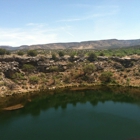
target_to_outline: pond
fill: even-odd
[[[135,92],[135,90],[131,89],[131,94],[129,89],[125,89],[121,90],[117,88],[116,89],[104,88],[103,89],[97,88],[98,89],[75,90],[54,91],[48,94],[44,92],[39,96],[33,97],[31,102],[26,103],[25,107],[19,110],[2,112],[0,114],[0,140],[63,140],[138,140],[140,137],[140,99],[138,95],[140,94],[140,90]]]

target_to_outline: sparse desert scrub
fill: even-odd
[[[109,71],[105,71],[101,73],[100,78],[101,82],[106,83],[110,83],[112,80],[113,73]]]
[[[29,82],[32,84],[38,84],[39,82],[39,77],[35,75],[33,75],[29,77]]]

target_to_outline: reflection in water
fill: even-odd
[[[140,137],[140,113],[139,98],[133,94],[128,91],[132,90],[123,90],[118,89],[114,91],[111,89],[106,88],[102,89],[99,88],[95,90],[89,89],[90,90],[74,91],[67,90],[63,91],[56,91],[52,94],[47,94],[43,93],[39,96],[33,97],[31,102],[26,103],[25,108],[19,110],[6,112],[1,112],[0,117],[0,132],[1,140],[13,139],[28,140],[35,139],[33,140],[41,139],[45,139],[52,140],[61,139],[61,140],[65,139],[69,140],[73,139],[84,140],[86,139],[91,140],[95,139],[102,140],[125,140],[130,139],[136,137]]]
[[[43,93],[42,95],[33,97],[32,102],[27,102],[25,108],[22,109],[17,111],[2,112],[2,115],[9,114],[5,116],[7,117],[8,116],[8,118],[13,116],[14,113],[17,117],[18,113],[19,115],[24,114],[22,115],[30,114],[34,116],[40,115],[40,112],[43,111],[53,108],[56,110],[60,107],[64,110],[65,109],[67,109],[67,104],[72,104],[75,108],[77,104],[78,103],[85,104],[86,102],[90,102],[92,106],[97,106],[99,102],[105,103],[107,101],[119,102],[124,103],[122,102],[135,103],[136,105],[136,101],[139,101],[140,99],[137,99],[137,95],[136,97],[131,93],[130,95],[128,91],[128,93],[122,94],[122,92],[118,92],[114,94],[115,91],[111,91],[113,90],[109,88],[99,89],[101,88],[94,90],[91,89],[87,90],[82,90],[73,91],[69,90],[61,91],[54,91],[54,93],[49,94],[45,94]],[[24,99],[19,99],[22,100],[27,100],[28,97]],[[139,102],[137,102],[137,105],[139,105]],[[15,101],[17,100],[12,100]],[[126,91],[125,89],[124,91]]]

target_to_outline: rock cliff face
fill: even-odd
[[[33,45],[27,46],[29,45],[23,45],[19,47],[2,46],[0,46],[0,48],[4,48],[10,50],[28,49],[102,49],[115,48],[119,48],[133,46],[140,45],[140,39],[134,40],[122,40],[112,39],[108,39],[110,40],[106,40],[92,41],[77,42],[63,43],[59,43],[43,44]]]
[[[116,57],[109,57],[99,56],[96,61],[89,62],[86,57],[74,57],[73,62],[67,57],[61,57],[54,61],[52,58],[42,57],[43,56],[29,57],[10,56],[8,57],[0,57],[0,96],[7,96],[16,92],[25,92],[42,89],[48,88],[63,87],[69,85],[84,85],[88,84],[99,85],[103,82],[120,85],[127,86],[140,86],[140,57],[126,57],[122,58]],[[112,77],[108,77],[107,81],[104,81],[107,75]]]
[[[65,57],[57,59],[57,61],[52,60],[52,58],[32,57],[22,57],[16,56],[18,57],[0,57],[0,71],[3,72],[10,70],[13,71],[19,71],[20,67],[21,69],[24,64],[29,64],[34,65],[39,72],[41,71],[39,70],[47,70],[49,67],[54,66],[64,67],[68,65],[70,59]],[[97,58],[97,62],[104,61],[104,62],[107,61],[111,60],[115,62],[118,62],[118,65],[115,67],[122,67],[122,66],[126,68],[132,67],[134,64],[134,62],[138,62],[140,61],[140,57],[133,58],[129,57],[125,58],[127,57],[122,58],[116,57],[108,57],[100,56],[98,57]],[[76,63],[81,62],[83,62],[87,60],[87,57],[76,57],[72,60]]]

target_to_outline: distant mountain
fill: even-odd
[[[27,46],[29,45],[23,45],[19,47],[4,46],[0,46],[0,48],[4,48],[8,50],[16,50],[21,49],[19,50],[26,49],[103,49],[116,48],[120,48],[132,46],[140,45],[140,39],[132,40],[120,40],[114,39],[110,39],[108,40],[91,41],[77,42],[63,43],[59,43],[43,44],[33,45]]]
[[[6,46],[2,45],[4,46],[0,46],[0,48],[8,50],[14,50],[18,47]]]

